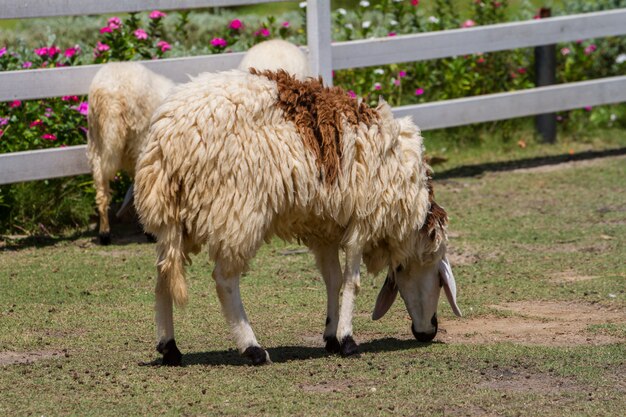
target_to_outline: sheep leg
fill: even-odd
[[[352,336],[352,319],[355,300],[357,294],[360,288],[360,264],[362,256],[361,250],[357,250],[354,248],[346,248],[346,260],[343,284],[343,291],[337,331],[337,337],[340,342],[340,352],[342,356],[349,356],[358,353],[358,346]]]
[[[155,292],[155,318],[157,330],[157,351],[163,355],[162,364],[170,366],[180,366],[182,361],[182,353],[178,350],[174,337],[173,314],[173,304],[174,300],[178,305],[184,305],[187,298],[187,293],[184,275],[184,262],[186,255],[181,240],[178,235],[179,231],[173,230],[173,239],[159,242],[157,249],[158,257],[157,268],[158,274]]]
[[[269,355],[259,344],[250,325],[241,299],[239,283],[240,277],[240,273],[227,276],[221,272],[219,260],[213,272],[213,277],[215,281],[217,293],[222,307],[222,311],[225,318],[230,327],[240,354],[250,359],[254,365],[261,365],[271,363]]]
[[[157,286],[155,293],[156,297],[155,307],[155,311],[157,331],[157,341],[158,339],[157,351],[163,355],[162,364],[168,366],[180,366],[182,359],[182,354],[178,349],[174,337],[173,314],[173,301],[169,290],[160,282]]]
[[[96,190],[96,203],[99,216],[99,228],[98,235],[100,244],[107,245],[111,243],[110,228],[108,214],[109,206],[111,198],[111,192],[108,178],[103,174],[101,169],[99,170],[95,170],[94,175],[94,182]]]
[[[339,298],[341,287],[341,267],[338,254],[338,248],[335,244],[334,246],[321,246],[313,250],[320,270],[326,286],[327,296],[327,313],[325,330],[323,334],[323,338],[326,344],[325,348],[328,352],[335,353],[340,353],[340,345],[337,336],[337,328],[339,320]]]

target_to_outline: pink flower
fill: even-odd
[[[560,51],[563,56],[569,55],[571,52],[572,51],[568,48],[565,47],[560,50],[562,51]]]
[[[106,44],[99,41],[97,43],[96,50],[100,52],[108,51],[110,49],[109,45]]]
[[[399,71],[398,76],[400,78],[406,77],[406,75],[407,75],[405,71]]]
[[[154,10],[149,14],[149,18],[152,19],[158,19],[162,18],[166,16],[166,13],[164,13],[158,10]]]
[[[485,61],[486,60],[482,57],[479,57],[476,62],[480,64],[484,63]]]
[[[67,48],[64,52],[65,57],[70,58],[74,56],[79,52],[79,48],[78,47],[74,47],[72,48]]]
[[[222,48],[227,46],[227,41],[222,38],[215,38],[211,40],[211,45],[215,47],[222,47]]]
[[[418,96],[420,96],[424,94],[424,89],[420,88],[417,88],[415,91],[415,95]]]
[[[7,50],[7,48],[5,47],[1,48],[0,49],[0,57],[6,54]]]
[[[412,6],[416,6],[415,7],[419,5],[419,0],[411,0],[411,1]]]
[[[374,89],[377,90],[381,90],[382,87],[380,83],[379,84],[378,82],[374,84]]]
[[[399,86],[401,85],[401,81],[398,79],[394,79],[393,82],[395,86]]]
[[[525,74],[527,72],[526,68],[522,67],[520,68],[516,71],[520,74]]]
[[[350,97],[354,99],[355,98],[357,97],[356,93],[354,91],[350,90],[347,92]]]
[[[142,29],[138,29],[134,31],[134,36],[139,40],[145,40],[148,38],[148,34]]]
[[[29,128],[33,128],[37,126],[43,125],[43,122],[39,119],[36,120],[30,123]]]
[[[4,133],[4,132],[1,128],[0,130],[0,137],[2,137]]]
[[[12,101],[9,105],[10,108],[16,108],[21,106],[22,102],[19,100],[14,100],[16,101]]]
[[[112,31],[112,29],[110,27],[106,26],[104,27],[102,27],[99,32],[102,34],[105,33],[111,33]]]
[[[42,139],[53,141],[57,140],[57,137],[53,134],[46,133],[41,136]]]
[[[26,68],[31,68],[32,66],[32,62],[28,61],[25,61],[22,65],[23,68],[28,69]]]
[[[397,35],[397,33],[395,32],[389,32],[388,35],[389,37],[393,37]]]
[[[286,21],[282,23],[282,26],[286,28],[289,28],[290,27],[290,23],[287,21]]]
[[[563,117],[559,115],[557,115],[556,118],[557,121],[559,122],[563,121]]]
[[[255,31],[255,36],[269,37],[270,36],[270,32],[267,28],[263,28],[256,32]]]
[[[590,44],[585,48],[584,53],[587,55],[589,55],[594,52],[597,48],[598,47],[594,44]]]
[[[74,95],[75,96],[63,96],[62,99],[64,101],[70,101],[75,102],[79,101],[79,100],[78,96]]]
[[[57,47],[53,45],[49,47],[47,51],[49,57],[53,57],[62,51]]]
[[[469,19],[462,23],[461,27],[464,28],[469,28],[475,26],[476,24],[473,20]]]
[[[48,54],[48,49],[47,47],[43,47],[41,48],[37,48],[34,50],[35,54],[41,57],[49,55]]]
[[[108,27],[114,30],[118,29],[121,25],[121,22],[119,18],[117,17],[111,17],[108,21]]]
[[[8,120],[10,119],[6,118],[0,117],[0,126],[3,126],[8,124]]]
[[[494,8],[498,8],[503,4],[499,2],[498,2],[494,2],[493,4]]]
[[[585,106],[584,109],[585,110],[589,112],[592,110],[592,106]]]
[[[87,116],[88,114],[89,107],[88,102],[81,102],[75,109],[82,115]]]
[[[161,50],[163,52],[167,52],[165,51],[171,50],[171,45],[167,42],[162,40],[158,42],[157,45]]]
[[[228,27],[233,30],[237,30],[241,28],[243,25],[243,24],[240,19],[235,19],[230,22]]]

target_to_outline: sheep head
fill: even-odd
[[[453,312],[458,316],[462,315],[456,301],[456,282],[449,262],[446,256],[446,234],[447,216],[445,210],[435,202],[429,178],[427,184],[429,191],[429,211],[424,223],[413,235],[413,254],[406,260],[399,264],[389,266],[387,277],[378,295],[372,316],[372,320],[377,320],[384,316],[395,300],[399,291],[412,320],[412,333],[419,342],[429,342],[434,338],[438,330],[437,311],[439,297],[442,287]]]

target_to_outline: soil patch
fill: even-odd
[[[376,387],[368,385],[367,381],[341,380],[330,380],[312,384],[304,383],[298,384],[298,387],[303,391],[309,393],[357,392],[363,393],[366,392],[376,392]]]
[[[452,266],[471,265],[477,263],[481,258],[479,254],[451,245],[447,249],[446,254]]]
[[[582,388],[575,380],[561,377],[557,377],[546,373],[533,373],[526,371],[521,371],[514,369],[504,368],[502,369],[491,369],[484,373],[486,380],[476,385],[476,388],[483,389],[485,388],[518,393],[534,393],[543,395],[548,394],[559,394],[565,391],[574,392],[583,390]]]
[[[41,351],[19,352],[4,351],[6,352],[0,352],[0,366],[5,366],[19,364],[28,364],[42,360],[63,357],[64,353],[59,350],[43,350]]]
[[[556,284],[572,283],[577,282],[592,280],[598,278],[598,276],[586,275],[581,275],[576,272],[577,271],[569,270],[567,271],[563,271],[554,273],[550,277],[550,281]]]
[[[540,301],[538,302],[518,302],[490,307],[500,311],[512,313],[512,317],[499,317],[493,316],[470,319],[462,319],[443,323],[437,339],[447,343],[466,343],[477,344],[507,342],[528,345],[561,346],[610,344],[624,342],[625,338],[612,335],[594,334],[587,331],[587,326],[595,324],[621,324],[626,323],[626,311],[612,310],[600,306],[580,303]]]

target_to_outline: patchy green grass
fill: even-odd
[[[451,252],[464,318],[455,318],[444,300],[440,305],[441,331],[434,344],[420,344],[411,339],[408,316],[400,301],[382,321],[372,322],[369,318],[382,277],[363,276],[354,323],[355,337],[361,344],[361,358],[343,358],[325,355],[321,339],[325,315],[325,290],[311,256],[296,245],[275,241],[263,247],[242,283],[243,298],[260,342],[268,349],[275,364],[255,369],[236,354],[214,292],[207,255],[196,256],[190,271],[190,305],[174,314],[178,344],[185,355],[183,368],[139,366],[156,358],[153,322],[154,248],[140,236],[126,236],[110,247],[96,247],[90,234],[52,241],[29,241],[6,245],[0,256],[0,415],[378,415],[383,414],[445,416],[523,415],[572,416],[622,415],[626,405],[626,312],[626,158],[620,157],[570,163],[564,166],[483,174],[479,177],[450,177],[436,182],[437,199],[451,214]]]

